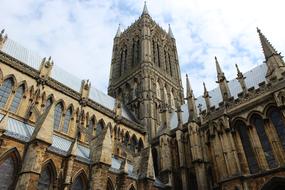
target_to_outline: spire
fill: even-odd
[[[144,6],[143,10],[142,15],[149,14],[147,7],[146,1],[144,2]]]
[[[277,79],[283,79],[284,77],[283,78],[285,71],[285,64],[283,58],[280,53],[277,53],[277,52],[261,31],[258,27],[257,29],[257,33],[258,32],[262,47],[265,58],[265,61],[267,66],[267,70],[266,77],[269,81]]]
[[[259,28],[257,28],[257,32],[258,32],[262,47],[266,61],[269,60],[267,59],[273,55],[279,55],[275,49],[264,35]]]
[[[170,25],[169,23],[168,34],[169,36],[174,39],[174,36]]]
[[[122,33],[121,30],[121,24],[119,24],[115,37],[116,39],[116,37],[120,37],[121,33]]]
[[[189,116],[189,121],[196,121],[197,117],[197,112],[196,105],[195,101],[196,99],[193,93],[193,89],[192,91],[188,76],[186,73],[186,82],[187,98],[186,96],[188,106]]]

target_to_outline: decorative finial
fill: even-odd
[[[121,33],[121,24],[119,24],[116,35],[114,36],[116,37],[120,37]]]
[[[257,26],[256,28],[258,33],[261,33],[261,31]]]
[[[2,29],[0,35],[0,50],[3,46],[3,45],[6,41],[8,37],[7,33],[6,35],[4,35],[5,31],[5,29]]]
[[[144,1],[144,6],[143,10],[142,15],[147,14],[149,14],[147,7],[146,1]]]
[[[168,33],[171,38],[175,38],[174,37],[170,24],[169,25]]]
[[[237,73],[241,73],[237,64],[235,64],[236,70],[237,68]]]

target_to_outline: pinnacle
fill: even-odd
[[[205,83],[206,82],[203,82],[204,92],[204,94],[208,93]]]
[[[187,98],[192,96],[192,91],[189,80],[188,75],[187,73],[186,76],[186,86],[187,94]]]
[[[218,75],[224,73],[222,71],[219,63],[216,56],[215,55],[215,60],[217,73]]]
[[[120,37],[121,33],[121,24],[119,24],[116,35],[114,36],[116,37]]]
[[[149,14],[147,7],[146,1],[144,2],[144,6],[143,10],[142,15],[147,14]]]
[[[174,37],[170,24],[169,25],[168,33],[171,38],[175,38]]]
[[[264,55],[266,60],[274,54],[278,54],[274,47],[273,47],[269,41],[261,31],[258,27],[257,29],[257,33],[258,32],[262,47]]]
[[[237,70],[238,75],[240,73],[241,73],[237,64],[235,64],[235,66]]]

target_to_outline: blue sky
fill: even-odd
[[[148,0],[147,3],[150,14],[155,21],[166,30],[170,23],[176,40],[183,81],[185,81],[185,74],[188,73],[196,96],[202,95],[202,81],[206,82],[208,89],[216,87],[216,75],[214,61],[214,56],[218,57],[220,63],[228,79],[236,78],[235,62],[239,65],[241,71],[246,71],[263,62],[263,56],[256,30],[257,25],[279,51],[285,52],[285,29],[283,25],[285,16],[284,6],[285,2],[281,0],[273,0],[269,2],[264,0],[241,0],[237,1],[217,0]],[[52,56],[55,64],[72,73],[76,73],[80,79],[90,79],[93,86],[105,92],[107,89],[112,48],[113,38],[120,22],[125,29],[140,16],[143,6],[143,0],[24,0],[1,0],[0,15],[0,29],[5,28],[10,38],[45,57]]]

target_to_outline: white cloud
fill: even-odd
[[[285,28],[282,24],[285,16],[283,9],[285,2],[281,0],[270,1],[260,0],[244,0],[234,1],[218,0],[214,1],[210,0],[148,0],[148,8],[151,15],[163,28],[167,29],[168,22],[170,23],[177,43],[183,81],[184,82],[185,72],[189,74],[196,95],[200,95],[202,91],[202,81],[206,81],[208,89],[214,88],[216,77],[214,61],[214,56],[217,56],[228,79],[235,78],[235,71],[234,64],[238,63],[242,71],[246,71],[258,64],[262,64],[263,56],[255,27],[259,26],[279,51],[285,51]],[[113,38],[119,23],[127,27],[139,17],[143,6],[143,0],[121,0],[99,1],[53,0],[49,1],[41,0],[2,0],[0,10],[0,28],[5,28],[10,37],[25,46],[40,53],[44,56],[52,56],[56,64],[83,79],[89,78],[94,86],[105,92],[107,88],[111,58]]]

